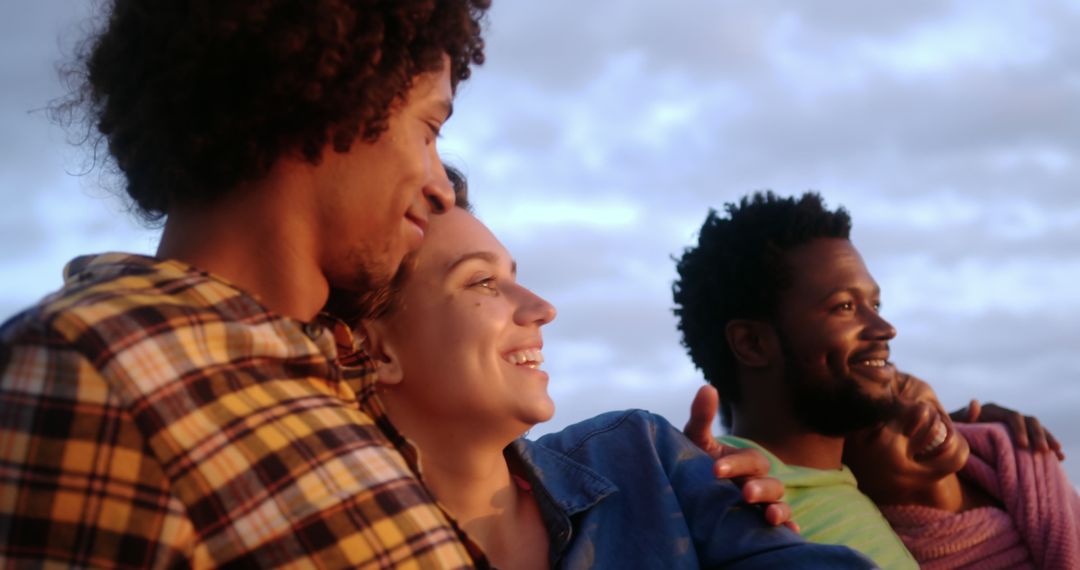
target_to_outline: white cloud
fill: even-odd
[[[556,302],[561,314],[548,333],[548,365],[559,410],[554,426],[606,409],[641,406],[662,412],[680,425],[699,378],[679,347],[670,306],[671,256],[689,244],[706,211],[752,190],[770,188],[789,194],[815,189],[853,212],[856,242],[885,291],[886,310],[902,331],[894,346],[905,365],[936,383],[950,407],[976,395],[1039,414],[1080,454],[1076,351],[1080,318],[1080,187],[1080,2],[1060,0],[1004,1],[991,8],[976,0],[871,3],[848,0],[783,1],[689,0],[673,3],[543,1],[493,3],[488,60],[461,89],[440,148],[468,174],[479,211],[519,260],[521,281]],[[54,287],[66,259],[91,249],[152,249],[153,234],[129,223],[113,201],[96,197],[95,175],[74,183],[63,171],[79,164],[63,147],[63,136],[39,116],[25,114],[62,92],[52,67],[80,15],[61,0],[0,5],[0,41],[6,90],[0,91],[0,200],[0,260],[5,278],[0,288],[0,310],[8,314]],[[1080,481],[1080,464],[1065,463],[1074,481]]]

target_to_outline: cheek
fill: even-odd
[[[396,150],[399,180],[410,187],[414,187],[421,183],[426,177],[428,172],[437,164],[442,165],[435,149],[435,143],[427,144],[422,136],[410,136],[407,140],[403,139]]]
[[[825,331],[822,337],[824,343],[827,343],[829,351],[838,355],[843,355],[846,360],[848,354],[854,351],[858,346],[859,341],[857,329],[850,326],[838,326]]]
[[[833,371],[847,373],[850,368],[849,361],[852,355],[858,348],[858,341],[857,336],[847,329],[830,331],[822,337],[823,349],[829,366]]]
[[[460,299],[462,301],[443,311],[426,328],[422,337],[432,353],[439,354],[461,366],[473,366],[477,361],[479,354],[486,358],[497,351],[498,332],[500,330],[502,314],[485,299]]]
[[[845,364],[853,345],[852,336],[846,328],[833,326],[818,327],[812,334],[806,335],[796,341],[798,345],[795,349],[796,355],[805,360],[820,364],[824,363],[831,367]]]
[[[943,477],[958,472],[963,468],[970,456],[970,449],[965,439],[957,432],[953,430],[953,437],[956,438],[950,449],[940,456],[933,466],[937,475]]]

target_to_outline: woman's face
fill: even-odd
[[[390,363],[400,368],[400,381],[394,382],[393,374],[384,375],[392,382],[384,386],[388,409],[406,407],[409,414],[430,424],[466,428],[517,435],[554,414],[554,404],[547,392],[548,376],[540,367],[543,361],[541,327],[555,318],[554,306],[516,282],[516,266],[508,251],[480,221],[461,208],[452,208],[448,213],[431,218],[425,240],[407,268],[408,273],[390,314],[372,324],[370,329],[380,336]]]
[[[898,382],[896,404],[893,412],[884,424],[858,432],[845,438],[844,463],[852,469],[862,491],[879,504],[904,504],[907,497],[917,495],[935,483],[959,471],[968,460],[969,448],[965,439],[954,430],[954,426],[930,387],[924,382],[911,376],[901,374]]]

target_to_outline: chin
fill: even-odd
[[[952,444],[952,449],[947,450],[946,454],[942,458],[942,468],[951,473],[955,473],[961,470],[966,464],[970,455],[970,449],[965,439],[959,433],[954,431],[952,436],[956,439]]]
[[[876,380],[868,379],[862,379],[855,375],[855,381],[859,387],[859,392],[864,395],[867,399],[884,402],[892,402],[895,396],[894,389],[894,382],[882,383]]]
[[[520,419],[525,423],[529,424],[530,428],[538,424],[549,421],[553,418],[555,410],[554,402],[548,397],[542,402],[537,402],[527,410],[523,410]]]
[[[546,404],[536,411],[536,423],[543,423],[549,421],[553,418],[555,411],[555,403],[549,400]]]

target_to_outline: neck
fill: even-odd
[[[788,465],[827,470],[833,470],[842,468],[842,456],[844,441],[843,437],[833,437],[809,432],[803,429],[785,429],[778,425],[760,425],[740,423],[737,415],[732,431],[733,435],[754,441],[771,452],[780,460]]]
[[[276,313],[304,321],[313,319],[327,299],[329,287],[319,265],[316,239],[310,219],[291,197],[304,181],[284,173],[276,173],[262,182],[238,188],[209,205],[196,207],[178,207],[169,213],[157,252],[158,258],[179,260],[221,277],[258,298],[261,303]]]
[[[953,513],[957,513],[981,507],[992,506],[1003,509],[999,502],[976,485],[959,477],[956,473],[952,473],[932,484],[919,486],[906,495],[890,497],[889,504],[911,504],[929,507]]]
[[[841,469],[844,438],[818,434],[801,425],[790,410],[795,403],[791,402],[783,380],[778,374],[756,374],[749,378],[744,370],[740,375],[743,391],[742,401],[733,408],[732,435],[752,440],[767,449],[785,464],[826,470]]]
[[[547,551],[549,540],[535,498],[515,484],[504,450],[515,438],[486,437],[467,429],[455,429],[455,422],[413,421],[422,416],[414,413],[388,392],[383,399],[388,417],[398,430],[413,443],[419,451],[423,482],[448,512],[483,550],[495,566],[502,568],[542,568],[547,566]]]
[[[911,492],[908,496],[899,498],[898,503],[920,505],[955,513],[965,510],[965,497],[964,486],[956,474],[951,474],[930,484],[921,486]]]
[[[461,440],[453,437],[444,437],[440,434],[410,434],[403,429],[402,433],[412,441],[420,453],[424,481],[433,493],[467,529],[471,524],[511,513],[516,509],[513,500],[516,491],[503,451],[505,447],[488,443],[461,444]]]

